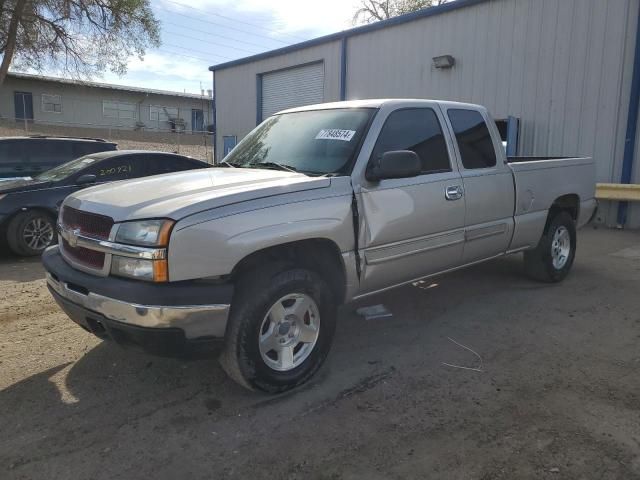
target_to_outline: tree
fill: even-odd
[[[451,0],[361,0],[361,5],[353,16],[353,24],[367,24],[391,18],[396,16],[439,5],[446,3]]]
[[[75,78],[89,78],[108,69],[117,74],[126,73],[128,59],[135,54],[141,59],[147,48],[160,46],[159,24],[151,9],[149,0],[0,0],[0,53],[2,60],[0,67],[0,84],[1,86],[11,65],[41,71],[46,67]]]

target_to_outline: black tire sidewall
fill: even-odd
[[[294,269],[275,274],[271,279],[258,279],[240,287],[243,291],[238,296],[238,302],[233,301],[238,308],[232,307],[231,322],[239,322],[237,330],[237,338],[227,340],[237,342],[235,351],[237,356],[238,366],[243,377],[251,386],[267,392],[277,392],[287,390],[303,383],[317,371],[325,359],[330,349],[335,329],[336,307],[331,291],[324,280],[314,272],[302,269]],[[318,339],[312,351],[302,364],[290,371],[284,372],[273,370],[263,361],[259,348],[259,331],[266,313],[279,298],[292,293],[303,293],[309,295],[317,304],[320,315],[320,329]]]
[[[23,236],[24,229],[29,222],[35,219],[40,218],[47,221],[51,226],[54,232],[52,240],[48,246],[56,244],[55,226],[55,222],[50,214],[42,211],[33,210],[19,213],[10,222],[7,229],[7,241],[10,248],[15,254],[23,256],[36,256],[42,254],[44,250],[34,250],[25,243]]]
[[[575,224],[573,219],[567,212],[560,212],[552,219],[547,230],[544,240],[540,246],[540,251],[546,272],[552,282],[560,282],[568,275],[572,267],[575,258],[577,243],[577,238]],[[553,238],[556,232],[560,227],[564,227],[568,230],[570,237],[570,241],[571,247],[568,260],[561,269],[556,269],[553,264],[552,251],[552,246]]]

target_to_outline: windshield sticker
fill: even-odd
[[[316,135],[315,139],[337,140],[350,142],[357,131],[352,130],[332,129],[323,129]]]

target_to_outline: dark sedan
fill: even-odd
[[[173,172],[210,167],[207,163],[181,155],[159,152],[121,150],[87,155],[58,166],[31,179],[0,182],[0,231],[5,235],[9,248],[15,253],[22,256],[31,256],[40,254],[44,249],[56,241],[55,225],[58,209],[64,198],[73,192],[97,184]]]

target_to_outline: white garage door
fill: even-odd
[[[314,104],[323,102],[324,82],[324,63],[315,63],[309,65],[263,74],[262,79],[262,118],[264,119],[277,112],[284,109]]]

